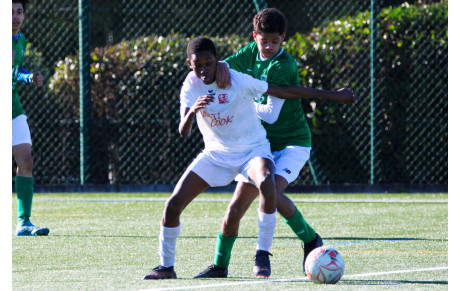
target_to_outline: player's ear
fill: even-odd
[[[286,34],[285,31],[281,36],[281,42],[283,42],[285,38]]]
[[[219,55],[216,54],[216,61],[218,62],[220,60]]]
[[[187,62],[190,68],[192,69],[192,67],[190,59],[187,59]]]
[[[256,40],[257,34],[257,32],[255,31],[253,31],[253,36],[254,40]]]

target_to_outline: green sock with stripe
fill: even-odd
[[[288,219],[285,218],[285,222],[298,237],[301,240],[305,243],[308,243],[312,241],[316,238],[316,233],[314,229],[306,222],[303,216],[297,208],[293,216]]]
[[[227,269],[229,265],[230,261],[231,253],[233,246],[234,243],[237,237],[237,236],[232,237],[228,237],[224,236],[220,233],[218,234],[217,240],[215,256],[215,264],[219,267]]]

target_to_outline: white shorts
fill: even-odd
[[[275,164],[275,174],[284,177],[289,184],[296,180],[300,172],[310,157],[311,147],[293,146],[289,146],[284,149],[280,151],[273,152]],[[237,175],[235,179],[237,181],[254,184],[252,180],[251,182],[248,178],[241,175]]]
[[[225,186],[232,182],[238,174],[239,174],[248,179],[251,168],[254,164],[256,158],[266,158],[273,161],[273,156],[270,150],[270,146],[267,144],[256,148],[244,155],[234,156],[228,156],[209,152],[205,150],[199,154],[189,166],[186,171],[192,171],[198,175],[212,187]]]
[[[27,121],[27,117],[23,114],[18,116],[12,120],[12,146],[15,146],[21,144],[32,144],[31,138],[30,131]]]

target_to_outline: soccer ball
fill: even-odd
[[[305,262],[305,269],[307,277],[315,283],[320,284],[334,284],[338,282],[341,278],[344,273],[345,267],[343,258],[339,252],[331,247],[327,247],[323,246],[314,249],[308,256]]]

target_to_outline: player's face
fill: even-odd
[[[217,65],[218,57],[210,51],[202,51],[192,54],[190,59],[187,60],[190,66],[194,71],[196,76],[202,80],[206,84],[211,84],[215,81],[216,75],[216,69]]]
[[[12,32],[15,36],[18,34],[19,30],[22,25],[24,19],[24,15],[23,6],[21,3],[14,3],[13,1],[12,6]]]
[[[254,31],[253,34],[254,40],[256,41],[258,48],[259,51],[264,58],[272,58],[279,50],[281,45],[284,40],[285,36],[285,33],[281,34],[277,33],[258,33]]]

